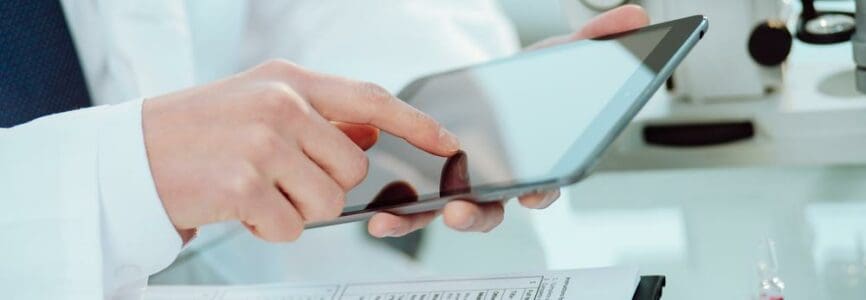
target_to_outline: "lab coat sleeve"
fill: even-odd
[[[181,249],[180,238],[168,218],[157,195],[151,176],[145,151],[141,123],[141,100],[117,105],[96,107],[48,116],[10,129],[0,129],[0,225],[0,242],[3,246],[0,258],[0,290],[14,298],[38,298],[49,299],[82,298],[88,299],[133,297],[145,286],[147,276],[169,266]]]

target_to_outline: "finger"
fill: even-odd
[[[536,209],[543,209],[549,207],[553,202],[559,198],[560,194],[560,189],[555,190],[546,192],[539,193],[535,193],[519,197],[519,201],[524,207]]]
[[[278,131],[288,140],[296,140],[307,156],[311,158],[346,190],[350,189],[360,183],[366,175],[368,166],[367,158],[362,149],[357,145],[345,134],[332,124],[326,120],[299,94],[287,85],[277,84],[279,90],[287,96],[282,102],[292,104],[286,106],[292,108],[293,114],[284,126],[278,126]]]
[[[571,39],[575,40],[599,37],[635,29],[646,26],[650,23],[649,17],[644,9],[637,5],[630,4],[621,6],[617,8],[606,12],[593,18],[584,25],[581,30],[572,35]]]
[[[373,216],[368,223],[368,230],[371,235],[378,238],[391,237],[400,237],[425,227],[435,219],[437,212],[427,212],[409,215],[400,216],[385,212],[380,212]]]
[[[379,129],[368,125],[346,123],[340,122],[330,122],[341,131],[359,147],[365,151],[373,147],[378,140],[379,134]]]
[[[368,170],[368,160],[363,150],[350,139],[347,135],[315,113],[311,113],[312,125],[303,130],[298,141],[304,152],[317,164],[323,169],[345,190],[353,188],[365,178]]]
[[[525,50],[531,51],[532,50],[536,50],[551,47],[557,45],[564,44],[573,41],[572,35],[562,35],[560,36],[556,36],[545,39],[541,41],[528,46]]]
[[[258,237],[264,240],[274,242],[283,242],[296,240],[300,236],[304,226],[303,220],[299,213],[289,202],[285,195],[280,192],[277,186],[269,188],[266,195],[252,203],[244,209],[247,213],[247,216],[243,218],[243,223],[249,231]]]
[[[461,150],[448,158],[443,167],[440,178],[440,196],[443,197],[465,193],[469,193],[471,191],[471,187],[468,163],[468,156],[465,152]]]
[[[570,35],[555,36],[544,40],[528,47],[527,50],[534,50],[579,40],[599,37],[635,29],[648,25],[650,21],[648,16],[643,8],[637,5],[625,5],[609,11],[595,17],[588,22],[578,31]]]
[[[387,90],[374,84],[355,81],[339,77],[306,71],[292,73],[289,77],[290,84],[298,89],[321,115],[329,120],[350,123],[371,125],[404,139],[411,144],[421,149],[437,155],[444,156],[450,155],[457,151],[460,146],[456,137],[431,117],[390,94]]]
[[[504,217],[504,208],[501,202],[495,202],[480,204],[473,203],[468,201],[457,200],[448,203],[443,210],[443,217],[446,225],[454,229],[461,231],[471,231],[488,232],[500,224]]]
[[[395,237],[402,236],[424,227],[432,221],[436,216],[438,212],[429,212],[403,216],[400,216],[385,212],[375,214],[368,224],[368,230],[370,234],[376,237]],[[372,208],[403,203],[407,201],[412,202],[417,200],[417,194],[413,187],[407,183],[402,181],[396,181],[385,186],[367,207]]]
[[[317,222],[331,220],[340,215],[345,204],[345,192],[341,186],[331,178],[328,174],[312,161],[299,148],[292,148],[285,153],[285,162],[280,163],[282,172],[277,178],[278,185],[287,196],[289,200],[299,213],[305,222]]]
[[[390,206],[414,202],[418,200],[417,192],[413,186],[404,181],[394,181],[384,186],[368,205],[366,205],[365,209],[377,209]]]

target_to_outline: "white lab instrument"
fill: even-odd
[[[787,34],[774,32],[773,30],[786,30],[784,25],[790,17],[790,0],[642,0],[620,1],[582,0],[561,0],[562,9],[573,29],[577,29],[587,20],[594,15],[623,3],[629,2],[642,5],[650,15],[653,22],[661,22],[688,15],[702,14],[707,16],[719,30],[706,37],[705,43],[696,48],[678,69],[669,86],[674,93],[690,101],[700,103],[733,99],[760,98],[769,91],[777,90],[782,83],[782,64],[790,49],[790,33],[787,45],[770,42],[774,36]],[[757,49],[750,51],[748,46],[750,41],[758,41]],[[737,76],[732,76],[727,72],[718,72],[724,69],[737,70]],[[761,30],[766,23],[783,25],[770,27],[770,30]],[[719,82],[726,82],[722,86]]]
[[[608,151],[599,166],[600,170],[621,170],[756,165],[813,165],[859,163],[866,162],[866,97],[857,91],[855,65],[851,58],[851,45],[847,43],[830,45],[814,46],[793,38],[801,5],[800,1],[784,0],[640,0],[620,1],[560,0],[561,10],[573,28],[606,9],[611,2],[636,3],[645,7],[653,22],[661,22],[682,15],[698,13],[706,15],[715,26],[673,76],[667,92],[659,92],[647,105]],[[821,1],[822,10],[854,12],[854,1]]]

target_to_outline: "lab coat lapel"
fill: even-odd
[[[105,1],[106,6],[111,10],[107,15],[112,21],[115,42],[113,46],[119,48],[117,53],[122,53],[124,62],[133,80],[132,85],[138,88],[138,96],[149,97],[191,86],[194,82],[192,45],[189,25],[186,12],[185,1],[171,0],[128,0],[124,1]]]

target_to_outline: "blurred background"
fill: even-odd
[[[803,10],[801,1],[637,1],[648,9],[655,23],[692,11],[710,16],[710,31],[684,66],[692,78],[709,82],[685,82],[694,90],[660,91],[608,153],[600,169],[588,179],[565,190],[561,199],[549,208],[524,215],[520,209],[507,209],[507,219],[499,229],[485,235],[465,235],[448,231],[439,223],[429,230],[418,256],[425,267],[443,274],[522,271],[528,269],[639,265],[643,274],[663,274],[669,277],[664,299],[756,299],[763,276],[757,266],[769,258],[764,249],[768,239],[774,244],[778,276],[784,282],[786,299],[862,299],[866,294],[866,171],[863,147],[866,140],[866,97],[856,91],[852,44],[846,41],[822,44],[806,43],[796,37]],[[514,22],[524,45],[549,35],[565,33],[595,12],[578,0],[501,0],[502,6]],[[646,125],[730,124],[751,124],[751,135],[679,148],[647,141]],[[748,46],[759,26],[779,21],[763,40],[772,40],[768,56],[782,56],[775,65],[759,63]],[[854,12],[854,1],[815,1],[820,11]],[[717,76],[747,77],[758,73],[752,79],[759,87],[750,92],[747,82],[735,88],[736,80],[720,80]],[[738,91],[740,95],[722,95],[701,87],[711,84]],[[743,67],[713,65],[709,60],[742,62]],[[567,5],[578,9],[568,16]],[[719,42],[729,46],[713,49]]]
[[[211,256],[181,257],[179,265],[197,260],[249,270],[250,277],[238,277],[230,283],[253,283],[259,278],[280,277],[274,269],[298,267],[298,261],[266,261],[240,253],[260,253],[261,257],[275,257],[272,253],[296,251],[307,262],[304,279],[336,279],[351,275],[392,278],[404,274],[466,275],[625,265],[639,265],[642,274],[660,274],[668,277],[664,299],[755,299],[767,282],[783,290],[786,299],[863,299],[866,294],[866,110],[866,97],[856,89],[858,76],[850,40],[854,27],[855,1],[743,0],[498,0],[524,46],[546,37],[569,32],[595,15],[623,3],[643,4],[655,23],[697,13],[709,16],[711,30],[662,90],[658,92],[605,155],[597,170],[587,179],[563,190],[561,199],[546,210],[529,211],[510,201],[504,224],[487,234],[458,234],[436,221],[406,249],[406,239],[366,245],[361,223],[311,230],[301,241],[326,245],[309,251],[295,245],[266,245],[247,234],[234,234],[224,246],[215,246]],[[151,283],[228,283],[211,277],[199,266],[184,274],[174,269],[154,278]],[[341,267],[349,275],[315,267],[327,260],[351,256]],[[218,77],[232,70],[202,67],[199,81]],[[353,238],[358,248],[328,248],[331,240]],[[204,58],[232,55],[231,49],[215,48],[200,53]],[[232,6],[235,1],[190,1],[191,5]],[[384,252],[371,264],[364,251]],[[340,68],[322,62],[318,69]],[[212,15],[220,10],[193,10]],[[388,247],[404,247],[404,252],[390,251]],[[233,32],[217,31],[211,35],[229,35]],[[197,35],[195,39],[208,40],[209,35]]]

